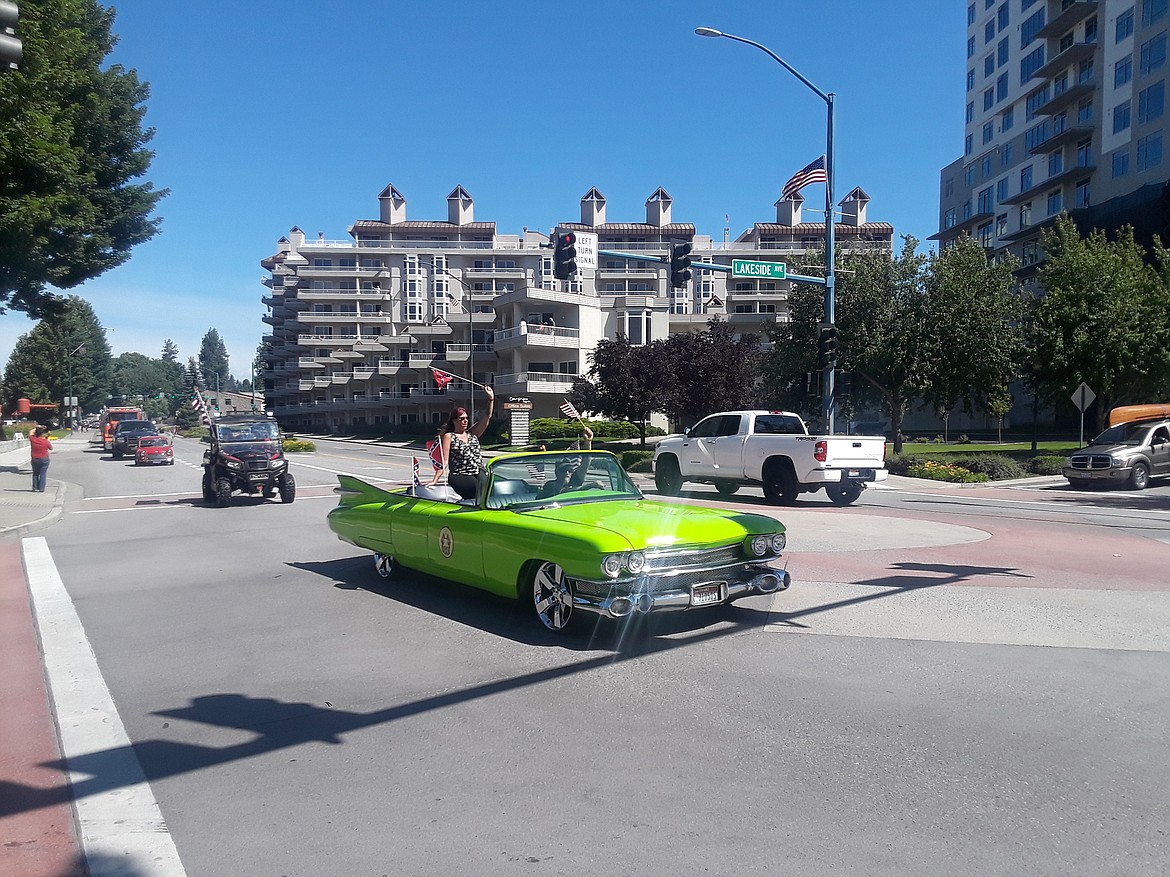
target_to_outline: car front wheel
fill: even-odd
[[[659,493],[666,495],[678,495],[683,485],[683,480],[679,466],[675,458],[670,456],[666,456],[659,459],[655,465],[655,485]]]
[[[723,480],[715,481],[715,486],[718,492],[723,496],[733,496],[739,489],[740,485],[735,482]]]
[[[559,633],[566,630],[574,613],[571,588],[562,570],[556,563],[544,562],[537,567],[532,579],[532,599],[537,616],[542,624],[551,631]]]
[[[393,574],[395,570],[395,562],[392,555],[379,553],[375,553],[373,557],[376,572],[382,578],[390,578]]]
[[[225,508],[231,505],[232,499],[232,485],[229,479],[221,478],[216,481],[216,503],[218,507]]]
[[[1129,487],[1134,490],[1143,490],[1149,485],[1149,472],[1145,465],[1141,463],[1136,463],[1133,468],[1129,480]]]
[[[291,473],[286,472],[281,478],[279,484],[279,492],[282,503],[291,503],[295,500],[296,491],[295,480]]]

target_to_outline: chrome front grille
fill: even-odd
[[[710,569],[748,560],[740,544],[716,549],[646,552],[645,572],[653,574],[671,570],[682,571],[691,568]]]
[[[1070,467],[1075,469],[1092,470],[1102,470],[1111,468],[1111,459],[1110,455],[1088,454],[1074,455],[1070,458]]]

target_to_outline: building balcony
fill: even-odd
[[[1096,166],[1082,166],[1078,165],[1045,179],[1022,192],[1003,200],[1002,204],[1009,205],[1017,205],[1044,196],[1050,191],[1073,179],[1079,180],[1092,175],[1096,171]]]
[[[526,279],[528,275],[528,269],[521,266],[511,267],[482,267],[461,269],[462,274],[468,278],[494,278],[517,279]]]
[[[329,382],[334,385],[344,384],[351,380],[353,376],[353,371],[336,371],[329,374]]]
[[[493,303],[496,310],[512,305],[559,303],[572,306],[599,307],[598,297],[592,293],[571,292],[544,288],[530,285],[514,291],[502,293],[495,298]]]
[[[631,266],[629,267],[609,267],[597,269],[597,275],[604,277],[632,277],[630,276],[657,278],[660,269],[644,266],[635,267]]]
[[[315,357],[299,357],[297,361],[297,367],[304,369],[322,369],[326,366]]]
[[[1074,0],[1052,17],[1044,27],[1037,31],[1037,36],[1044,38],[1054,38],[1062,36],[1073,28],[1077,24],[1096,12],[1099,6],[1098,0]]]
[[[371,366],[355,366],[352,373],[355,380],[368,380],[376,373],[376,369]]]
[[[1090,139],[1093,132],[1093,128],[1073,126],[1055,133],[1042,143],[1034,147],[1028,152],[1032,155],[1042,155],[1068,144]]]
[[[1097,50],[1097,43],[1075,43],[1069,48],[1053,57],[1033,74],[1033,79],[1046,79],[1093,56]]]
[[[522,325],[518,327],[496,331],[493,336],[493,348],[498,351],[522,348],[564,348],[576,350],[580,348],[580,333],[578,329],[556,327],[541,325]]]
[[[557,393],[564,394],[570,392],[574,383],[581,375],[571,374],[536,372],[520,372],[509,374],[496,374],[493,387],[497,394],[524,395],[535,393]]]
[[[448,362],[465,362],[469,360],[473,352],[477,356],[495,355],[495,347],[493,343],[487,344],[448,344],[446,348],[446,358]]]
[[[1090,97],[1096,89],[1095,82],[1091,79],[1090,81],[1073,85],[1067,88],[1063,92],[1054,95],[1045,103],[1035,109],[1037,115],[1053,116],[1084,98]]]
[[[949,228],[930,236],[928,240],[948,241],[959,237],[965,234],[971,234],[982,224],[994,220],[995,214],[991,212],[979,212]]]

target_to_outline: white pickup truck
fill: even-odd
[[[760,485],[768,502],[790,505],[800,493],[824,489],[833,504],[848,505],[856,500],[869,482],[886,480],[884,436],[809,435],[804,421],[796,413],[754,410],[725,412],[709,415],[684,434],[667,436],[658,443],[652,460],[658,492],[677,496],[685,482],[713,483],[721,494],[731,496],[743,485]]]

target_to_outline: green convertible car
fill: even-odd
[[[771,517],[646,500],[611,452],[577,451],[504,455],[490,461],[477,498],[463,500],[447,486],[416,486],[389,492],[350,476],[340,475],[340,504],[328,514],[328,524],[340,539],[374,552],[376,572],[387,578],[398,565],[531,603],[539,620],[551,631],[563,631],[580,612],[619,618],[636,613],[724,604],[741,597],[785,590],[791,582],[787,571],[776,566],[786,542],[785,528]]]

